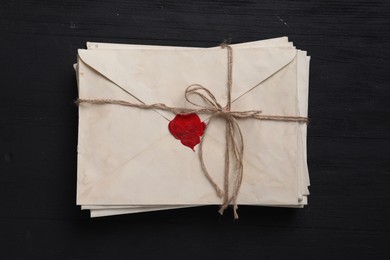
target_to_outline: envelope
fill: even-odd
[[[103,210],[134,211],[146,211],[155,207],[168,208],[222,203],[200,169],[197,153],[181,145],[167,132],[167,124],[174,116],[165,112],[107,105],[101,106],[82,104],[79,111],[78,182],[77,203],[98,212]],[[106,99],[120,99],[132,102],[159,103],[180,107],[191,107],[183,100],[184,89],[191,84],[197,83],[208,87],[222,104],[226,101],[226,49],[162,48],[135,47],[118,49],[79,50],[78,74],[80,98]],[[238,204],[300,206],[306,203],[308,179],[305,152],[306,126],[298,123],[243,120],[240,124],[245,140],[244,179],[238,200]],[[308,60],[304,52],[297,51],[286,43],[286,47],[233,46],[234,58],[233,110],[262,110],[264,114],[303,116],[307,115],[307,104]],[[206,163],[217,181],[222,184],[224,137],[224,122],[220,120],[208,126],[207,139],[204,150]],[[202,119],[206,119],[208,115],[201,115]]]
[[[176,208],[183,207],[189,207],[184,205],[176,206],[121,206],[99,205],[92,206],[82,206],[82,209],[89,209],[92,217],[121,214],[132,213]],[[149,48],[189,48],[187,47],[155,46],[125,44],[93,43],[87,42],[87,49],[126,49]],[[307,70],[304,66],[304,62],[299,62],[300,67],[298,83],[298,90],[300,90],[300,95],[298,96],[301,105],[306,105],[306,110],[307,112],[307,100],[308,80],[308,76],[306,72],[308,71],[308,62],[311,58],[307,57]],[[236,46],[245,47],[256,46],[260,46],[264,47],[269,46],[288,46],[293,47],[292,43],[288,42],[287,36],[278,38],[239,44],[234,45]],[[307,199],[308,191],[306,187],[309,183],[308,172],[306,171],[304,176],[300,176],[302,184],[304,196],[300,205],[291,205],[288,207],[303,207],[303,205],[307,204]],[[303,148],[306,149],[306,129],[305,126],[302,130],[302,142],[304,143]],[[298,54],[303,57],[306,53],[299,50]],[[306,150],[302,153],[306,154]],[[305,111],[304,109],[300,111]]]

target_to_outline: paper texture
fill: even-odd
[[[90,209],[92,217],[201,205],[220,204],[221,200],[208,182],[201,170],[197,153],[182,145],[167,132],[167,126],[173,115],[163,111],[147,110],[109,105],[100,106],[84,104],[79,107],[79,129],[77,203],[84,209]],[[220,48],[202,48],[143,46],[114,44],[88,43],[88,50],[80,50],[77,68],[80,98],[105,99],[119,99],[131,102],[160,103],[178,107],[192,107],[184,101],[184,90],[188,85],[197,83],[208,87],[222,104],[226,103],[226,51]],[[306,125],[292,122],[276,122],[246,119],[239,122],[245,141],[244,178],[238,199],[238,204],[300,207],[307,203],[309,181],[306,160]],[[234,45],[233,99],[232,110],[261,110],[268,115],[307,116],[308,76],[309,59],[304,51],[298,51],[284,38]],[[209,170],[218,183],[223,183],[224,121],[220,120],[208,126],[207,141],[204,146],[204,157]],[[208,115],[201,115],[202,120]]]

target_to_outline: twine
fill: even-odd
[[[180,108],[168,106],[162,103],[149,104],[137,104],[121,100],[107,99],[78,99],[75,103],[78,105],[85,103],[101,105],[106,104],[125,106],[142,109],[152,109],[172,112],[174,114],[205,113],[211,115],[208,120],[207,125],[211,124],[214,119],[218,117],[223,118],[226,122],[226,139],[223,189],[222,190],[209,173],[204,162],[203,155],[203,146],[208,128],[207,126],[201,138],[199,146],[199,156],[201,167],[206,177],[217,193],[220,198],[223,198],[223,202],[218,212],[222,215],[224,211],[229,205],[233,205],[234,219],[238,219],[237,208],[238,210],[237,200],[243,177],[243,167],[244,145],[243,136],[240,128],[237,119],[251,119],[290,122],[307,123],[308,117],[288,116],[262,115],[260,110],[238,111],[231,111],[231,95],[233,79],[233,52],[232,47],[225,43],[220,46],[227,51],[227,63],[228,67],[227,80],[227,104],[223,107],[216,99],[210,90],[199,84],[193,84],[187,87],[184,94],[186,101],[197,107],[196,109]],[[235,167],[235,178],[231,197],[229,192],[230,158],[232,155]],[[195,95],[201,98],[207,105],[201,105],[196,103],[190,99],[190,95]]]

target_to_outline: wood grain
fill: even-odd
[[[289,259],[390,259],[388,248],[390,240],[390,77],[390,1],[319,1],[126,1],[122,0],[98,1],[85,0],[53,1],[22,1],[2,0],[0,4],[0,69],[1,81],[0,114],[0,259],[86,259],[129,258],[142,259],[159,258],[180,259],[184,258]],[[282,36],[286,36],[312,57],[310,77],[308,159],[312,185],[309,206],[303,210],[256,207],[240,207],[240,222],[232,223],[230,213],[222,217],[216,214],[214,207],[206,207],[96,219],[91,219],[75,205],[77,126],[77,110],[73,103],[77,96],[72,64],[76,61],[77,48],[84,48],[86,41],[213,47],[231,36],[233,43]]]

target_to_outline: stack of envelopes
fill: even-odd
[[[170,111],[154,109],[144,109],[114,104],[79,103],[77,204],[90,211],[93,217],[161,210],[206,205],[222,205],[222,200],[203,172],[199,158],[199,144],[193,150],[185,146],[168,131],[168,124],[176,115]],[[198,84],[206,87],[220,104],[227,104],[227,49],[222,47],[201,48],[95,43],[87,43],[87,50],[79,49],[76,67],[80,100],[118,100],[136,104],[152,104],[161,103],[169,107],[190,108],[195,107],[184,98],[184,92],[189,85]],[[244,146],[243,162],[243,177],[237,200],[238,205],[248,205],[290,207],[302,207],[307,204],[309,180],[306,152],[306,123],[248,119],[237,119],[242,134]],[[286,37],[230,45],[233,52],[232,72],[231,111],[259,110],[264,115],[307,117],[308,97],[309,58],[305,51],[297,50]],[[226,145],[226,123],[222,117],[207,125],[207,139],[203,144],[203,159],[209,173],[219,186],[224,186],[225,149]],[[200,119],[207,123],[211,114],[199,113]],[[229,177],[233,186],[235,170],[231,170]]]

